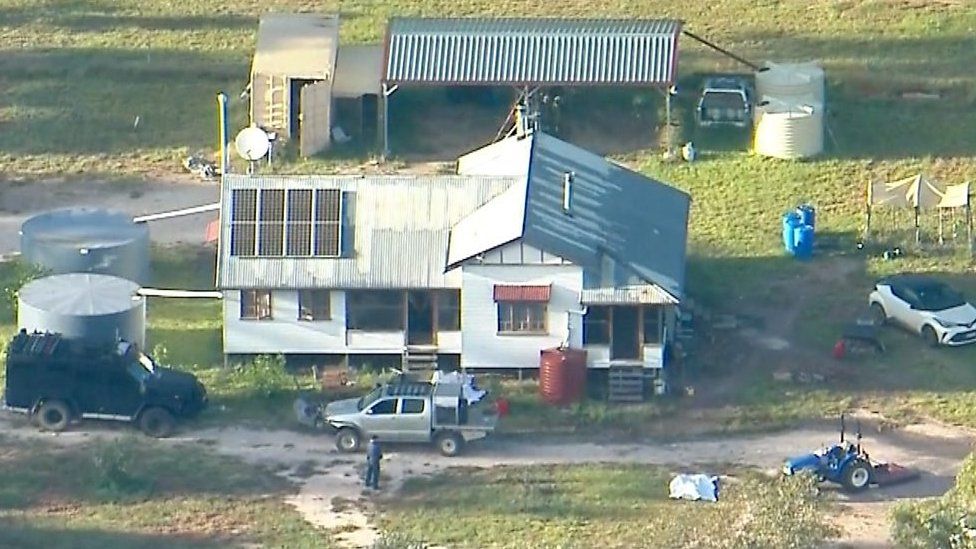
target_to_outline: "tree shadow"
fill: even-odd
[[[175,536],[171,534],[153,534],[111,531],[93,528],[69,527],[47,521],[25,520],[6,517],[0,517],[0,546],[11,548],[20,547],[35,547],[89,549],[101,549],[109,547],[138,547],[150,549],[216,548],[226,546],[226,542],[198,539],[188,536]]]

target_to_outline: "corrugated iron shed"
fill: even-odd
[[[338,16],[330,16],[306,14],[270,14],[262,16],[259,23],[256,48],[251,70],[252,74],[283,76],[294,78],[325,80],[331,79],[335,70],[338,43],[339,21]]]
[[[250,176],[227,174],[223,180],[221,243],[230,242],[231,194],[235,189],[340,189],[346,194],[348,234],[352,240],[341,258],[277,257],[247,257],[231,256],[227,245],[221,245],[217,287],[224,289],[269,288],[418,288],[459,287],[460,280],[455,273],[445,273],[449,234],[452,225],[520,180],[516,177],[420,176]]]
[[[384,82],[391,84],[473,85],[668,85],[675,81],[681,22],[676,20],[623,20],[575,19],[394,18],[389,22],[385,41]]]

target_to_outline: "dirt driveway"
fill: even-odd
[[[814,449],[837,439],[835,427],[827,425],[754,436],[705,439],[673,443],[607,444],[561,442],[541,443],[511,439],[488,440],[471,445],[465,455],[451,460],[423,447],[388,447],[383,472],[386,486],[379,497],[389,497],[405,478],[433,473],[454,466],[492,467],[499,465],[520,465],[570,463],[642,463],[674,466],[676,470],[709,471],[708,464],[731,464],[751,466],[775,472],[786,456]],[[299,492],[288,499],[310,523],[337,531],[337,536],[346,547],[367,547],[379,536],[370,519],[373,509],[371,497],[363,492],[359,475],[364,462],[361,455],[337,454],[330,436],[279,430],[267,431],[235,427],[187,432],[170,440],[176,442],[205,444],[218,453],[236,456],[248,462],[273,466],[299,485]],[[923,470],[921,480],[883,489],[875,488],[854,498],[833,489],[830,494],[845,508],[835,523],[845,532],[835,546],[872,548],[889,546],[887,513],[894,501],[941,495],[951,486],[955,475],[975,440],[970,433],[934,424],[919,424],[895,431],[878,432],[870,418],[865,418],[863,443],[875,459],[893,461]],[[73,444],[126,431],[117,430],[71,431],[57,435],[37,433],[21,419],[0,418],[0,431],[16,436],[45,439],[57,444]]]

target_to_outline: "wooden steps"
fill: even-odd
[[[636,402],[641,402],[645,400],[645,375],[644,368],[640,366],[610,366],[608,373],[608,400],[615,403]]]
[[[408,345],[405,349],[402,358],[402,371],[406,372],[429,371],[437,370],[438,356],[438,349],[436,346],[424,345]]]

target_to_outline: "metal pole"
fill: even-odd
[[[670,154],[674,146],[672,133],[671,116],[671,96],[670,89],[666,89],[665,92],[666,102],[666,123],[667,127],[666,134],[667,144],[666,151]]]
[[[228,99],[226,94],[220,91],[217,95],[218,111],[218,149],[220,156],[220,171],[221,175],[228,173],[229,163],[229,153],[227,145],[228,141]]]
[[[388,96],[385,92],[385,84],[384,87],[384,92],[382,102],[382,117],[383,121],[382,132],[382,143],[381,160],[385,162],[390,151],[389,148],[388,120],[389,112],[389,105]]]

